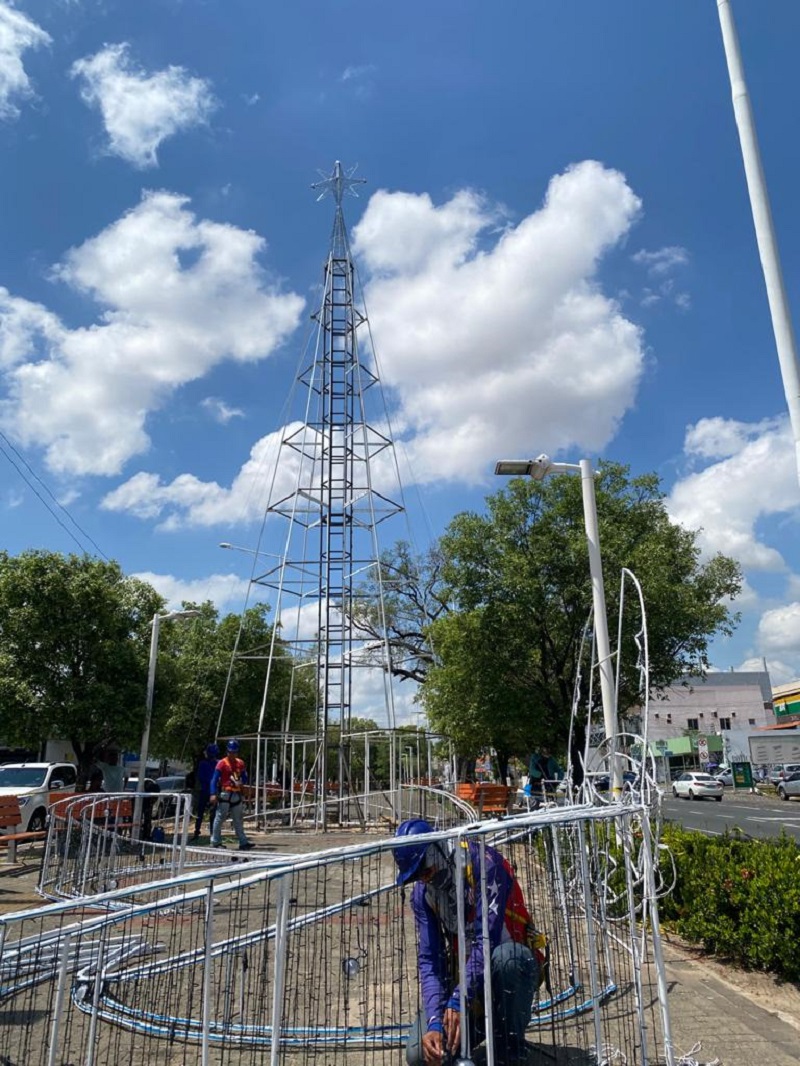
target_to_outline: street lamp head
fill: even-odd
[[[185,610],[180,610],[164,613],[165,614],[157,613],[150,624],[153,625],[157,618],[159,623],[165,621],[197,617],[202,616],[202,611],[198,609],[189,609]]]
[[[546,454],[542,454],[535,459],[523,460],[501,460],[496,463],[495,474],[502,476],[529,476],[540,482],[548,473],[552,465],[550,458]]]

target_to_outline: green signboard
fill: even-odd
[[[732,762],[732,773],[734,788],[744,788],[751,789],[753,786],[752,769],[750,762]]]
[[[788,701],[784,703],[774,702],[774,713],[777,718],[781,718],[800,715],[800,701]]]

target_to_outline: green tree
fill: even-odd
[[[10,742],[36,747],[53,735],[70,740],[84,775],[93,760],[95,748],[111,744],[134,745],[142,733],[150,636],[149,622],[164,600],[146,583],[124,575],[117,563],[80,556],[33,550],[15,556],[0,552],[0,732]]]
[[[153,750],[165,755],[187,758],[214,739],[221,709],[220,736],[255,734],[262,705],[273,628],[267,604],[256,604],[240,615],[228,614],[221,618],[212,602],[199,605],[186,602],[184,608],[202,612],[192,623],[178,623],[161,628],[161,644],[154,702],[154,731]],[[292,655],[288,645],[276,636],[264,722],[264,731],[280,731],[287,726],[291,732],[314,731],[317,699],[314,670]]]
[[[464,513],[455,517],[439,543],[442,561],[440,599],[453,607],[430,626],[437,661],[428,668],[421,692],[432,726],[454,737],[462,755],[474,755],[488,745],[496,748],[502,766],[510,754],[546,749],[564,752],[576,679],[580,675],[581,703],[586,705],[590,670],[579,670],[579,647],[592,599],[580,480],[565,474],[540,482],[518,478],[487,499],[486,514]],[[731,634],[738,619],[728,605],[741,589],[739,565],[721,554],[702,562],[696,534],[671,522],[656,475],[631,478],[627,467],[603,462],[597,478],[596,491],[610,630],[617,633],[619,584],[622,566],[633,570],[643,586],[647,612],[651,687],[657,692],[687,673],[701,675],[708,665],[708,646],[713,636]],[[636,634],[642,624],[637,607],[628,602],[623,621],[619,707],[623,715],[638,706],[641,697]],[[599,702],[598,683],[593,688],[594,701]]]

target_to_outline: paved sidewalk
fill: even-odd
[[[665,944],[665,951],[670,1009],[675,1050],[682,1055],[689,1052],[695,1042],[702,1042],[702,1050],[694,1055],[699,1063],[711,1062],[717,1057],[724,1066],[796,1066],[800,1061],[800,1017],[782,1017],[758,1004],[754,999],[715,975],[710,968],[670,944]]]
[[[693,1053],[692,1059],[701,1065],[717,1059],[724,1066],[795,1066],[800,1060],[800,1006],[790,1014],[767,1009],[754,998],[725,980],[722,967],[708,965],[677,945],[665,943],[664,948],[667,965],[668,992],[673,1030],[673,1043],[678,1056],[688,1054],[699,1040],[703,1048]],[[35,890],[41,851],[25,850],[21,854],[23,861],[15,867],[0,863],[0,913],[40,906],[44,902]],[[297,836],[282,842],[288,849],[297,850]]]

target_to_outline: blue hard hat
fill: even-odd
[[[216,743],[212,743],[207,746],[206,751],[207,757],[212,758],[219,758],[219,748]]]
[[[235,753],[239,751],[240,747],[239,741],[235,739],[231,739],[227,741],[226,749],[230,753]]]
[[[396,880],[396,885],[402,885],[414,878],[423,862],[428,846],[425,842],[394,849],[394,855],[395,863],[399,871]],[[398,838],[433,833],[431,825],[423,819],[409,819],[400,824],[394,835]]]

